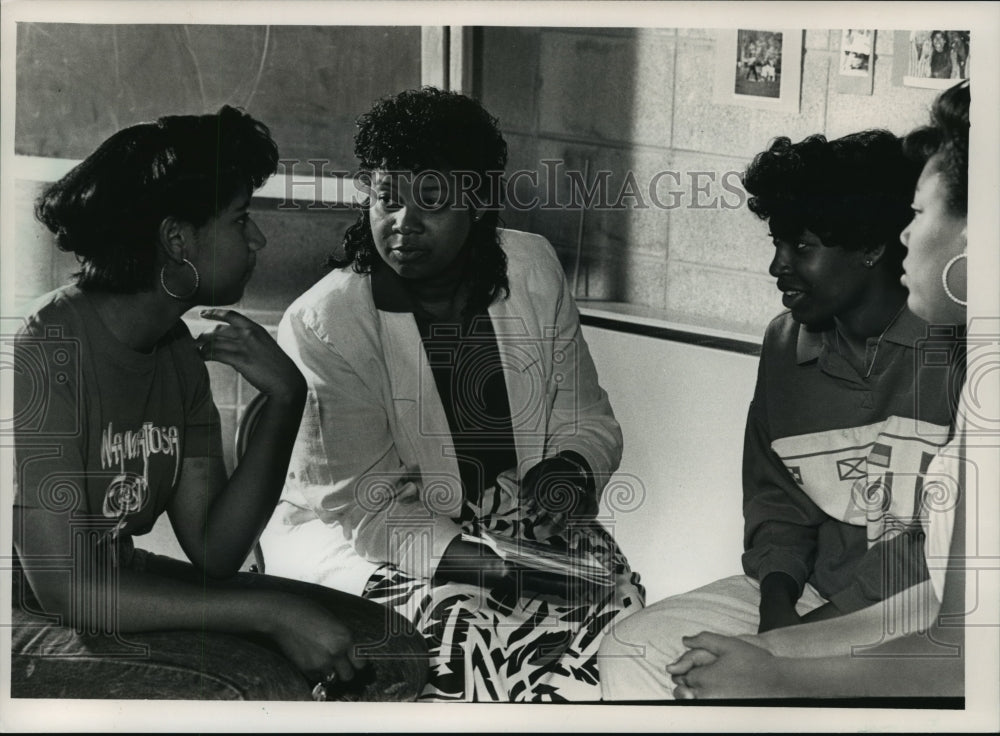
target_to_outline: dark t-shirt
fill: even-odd
[[[16,337],[14,378],[16,490],[15,506],[74,512],[74,519],[105,536],[146,534],[174,495],[184,458],[222,456],[219,416],[212,400],[207,370],[184,323],[178,322],[149,353],[139,353],[122,344],[107,329],[83,292],[71,285],[46,295],[37,304]]]
[[[517,465],[508,394],[495,333],[489,315],[484,313],[463,324],[435,324],[415,314],[423,345],[450,428],[466,499],[472,503],[478,502],[483,490],[494,485],[498,474]]]

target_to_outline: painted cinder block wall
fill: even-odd
[[[787,114],[712,103],[715,50],[714,32],[704,29],[650,29],[486,27],[477,32],[480,51],[474,89],[500,121],[511,148],[509,171],[537,171],[537,188],[521,179],[517,189],[521,200],[553,190],[568,204],[565,170],[610,171],[609,192],[617,194],[629,171],[641,187],[666,170],[677,175],[660,179],[660,200],[674,208],[508,209],[503,218],[509,226],[541,233],[554,242],[570,277],[579,272],[578,297],[635,304],[661,311],[671,320],[713,326],[758,336],[781,305],[766,270],[772,250],[765,227],[740,204],[735,175],[776,134],[798,139],[816,132],[834,136],[877,125],[901,133],[924,121],[935,91],[892,85],[892,31],[877,32],[874,91],[870,97],[835,92],[839,31],[805,30],[800,112]],[[18,89],[32,91],[18,96],[16,148],[19,154],[79,159],[118,127],[166,113],[215,109],[224,102],[244,103],[272,126],[284,156],[302,159],[323,155],[336,167],[349,168],[353,119],[377,96],[420,83],[419,29],[271,28],[268,60],[254,89],[255,56],[264,41],[260,27],[191,27],[186,36],[178,27],[139,28],[29,24],[19,31]],[[267,277],[252,282],[247,307],[278,311],[321,274],[320,257],[336,244],[351,215],[345,212],[279,211],[275,201],[258,203],[258,218],[272,242],[266,255]],[[30,224],[18,234],[18,301],[48,289],[73,261],[63,256],[41,257]],[[392,65],[358,65],[380,44],[399,51]],[[148,49],[153,41],[161,57],[156,67],[175,70],[156,85],[150,85]],[[34,186],[18,184],[18,213],[29,218]],[[542,160],[563,162],[552,178]],[[576,246],[582,231],[582,256],[577,269]]]
[[[816,132],[835,137],[873,126],[902,134],[925,121],[936,91],[892,85],[893,31],[877,31],[872,96],[838,94],[836,88],[840,30],[804,31],[800,111],[796,115],[712,103],[716,40],[709,29],[507,28],[482,29],[481,97],[489,110],[498,116],[510,146],[510,172],[522,169],[539,171],[537,188],[522,178],[516,192],[523,202],[536,193],[542,200],[553,185],[543,160],[564,161],[557,189],[566,192],[565,169],[582,172],[588,160],[591,181],[599,170],[609,170],[613,202],[629,170],[642,186],[662,171],[675,171],[680,179],[660,177],[660,201],[675,208],[622,209],[585,212],[578,290],[579,297],[630,303],[661,310],[669,320],[726,329],[759,337],[770,319],[781,310],[780,299],[767,270],[773,248],[764,225],[743,207],[725,208],[742,200],[722,185],[726,172],[741,172],[749,160],[779,134],[798,140]],[[581,215],[578,209],[507,211],[504,219],[513,227],[539,232],[553,241],[568,272],[574,274]]]

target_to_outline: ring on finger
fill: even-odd
[[[328,698],[328,694],[326,688],[326,684],[323,682],[318,682],[313,688],[311,692],[312,699],[317,702],[325,702]]]

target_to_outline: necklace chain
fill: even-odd
[[[877,339],[873,350],[871,362],[868,366],[864,376],[865,380],[869,378],[874,368],[881,343],[887,333],[905,309],[906,303],[904,303],[885,327]],[[843,358],[847,359],[841,344],[840,331],[839,327],[835,327],[835,333],[838,351]]]

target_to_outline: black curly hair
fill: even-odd
[[[165,217],[172,216],[199,227],[232,201],[242,185],[254,190],[276,171],[279,153],[267,127],[244,112],[225,105],[216,114],[160,117],[156,122],[137,124],[115,133],[61,179],[48,187],[35,204],[35,216],[54,233],[59,249],[76,254],[83,267],[74,275],[80,289],[133,294],[155,287],[159,225]]]
[[[901,139],[887,130],[867,130],[830,141],[823,135],[810,136],[798,143],[792,143],[788,136],[774,139],[767,150],[756,155],[743,174],[742,182],[749,194],[748,206],[759,218],[768,221],[774,238],[796,240],[805,229],[814,232],[827,246],[839,246],[849,250],[861,250],[884,244],[886,248],[886,263],[900,272],[905,251],[899,241],[899,235],[911,219],[910,203],[920,167],[903,153]]]
[[[509,295],[506,256],[498,242],[499,209],[502,204],[502,187],[490,187],[502,177],[507,161],[507,146],[498,126],[498,121],[475,100],[459,93],[424,87],[383,98],[358,119],[354,150],[359,162],[361,181],[366,183],[374,170],[421,172],[436,170],[470,172],[479,183],[473,201],[487,205],[479,210],[480,220],[472,222],[467,242],[469,258],[464,277],[470,286],[469,301],[464,311],[467,315],[478,313],[500,297]],[[366,200],[356,222],[345,231],[342,257],[335,253],[327,258],[327,266],[334,268],[352,267],[357,273],[369,273],[381,264],[373,239],[368,216],[370,201]]]
[[[946,204],[951,213],[958,216],[966,216],[968,208],[968,171],[971,91],[969,81],[965,80],[941,93],[936,99],[932,108],[930,125],[915,129],[904,138],[904,152],[920,166],[938,153],[937,168],[943,179],[947,190]]]

